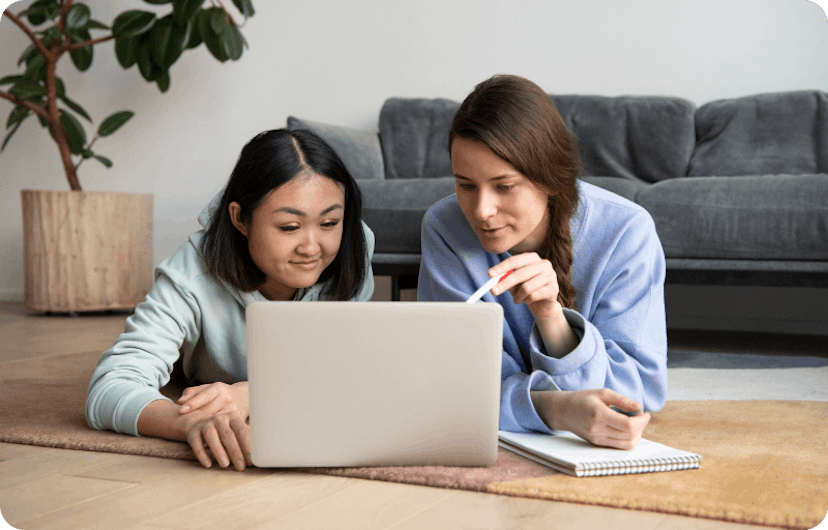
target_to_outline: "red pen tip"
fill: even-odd
[[[498,281],[498,283],[502,281],[507,277],[514,271],[512,270],[510,270],[502,276]]]

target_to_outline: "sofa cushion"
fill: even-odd
[[[337,154],[342,160],[348,170],[355,179],[384,179],[384,170],[380,143],[377,133],[364,131],[296,118],[288,117],[287,126],[288,130],[306,129],[316,134],[332,147]]]
[[[389,98],[382,106],[379,119],[379,129],[387,179],[438,178],[453,174],[447,143],[449,127],[460,103],[445,99],[423,99]]]
[[[363,180],[358,182],[363,195],[363,219],[376,235],[376,253],[420,253],[420,227],[424,213],[431,205],[455,192],[454,177],[421,179]]]
[[[639,192],[636,202],[649,211],[653,218],[667,258],[828,260],[828,185],[828,174],[812,175],[787,175],[708,177],[691,177],[660,182],[646,187]]]
[[[583,165],[587,175],[612,176],[651,182],[685,176],[695,143],[694,115],[696,108],[691,101],[674,97],[648,96],[624,96],[612,97],[588,95],[560,95],[550,94],[551,98],[566,124],[577,137]]]
[[[635,180],[631,179],[614,177],[598,176],[582,176],[581,180],[610,191],[631,201],[636,202],[637,195],[641,190],[650,185],[639,180]]]
[[[697,147],[690,163],[689,176],[713,176],[828,173],[828,92],[813,90],[762,94],[730,99],[713,101],[703,105],[696,112]]]

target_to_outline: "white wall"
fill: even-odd
[[[197,226],[194,220],[201,208],[225,182],[242,145],[257,132],[283,126],[288,115],[375,131],[381,103],[389,96],[463,98],[476,83],[496,73],[514,73],[529,77],[551,93],[672,95],[686,98],[699,105],[710,100],[762,92],[803,89],[828,89],[828,20],[819,6],[806,0],[419,0],[412,2],[380,0],[253,0],[257,13],[242,30],[250,46],[239,62],[217,63],[204,48],[184,55],[171,71],[172,86],[165,95],[143,80],[134,68],[124,72],[117,63],[110,43],[96,47],[93,67],[79,75],[67,57],[59,67],[71,97],[83,105],[97,121],[122,108],[136,111],[136,117],[113,136],[98,141],[98,150],[116,163],[109,171],[91,160],[80,168],[80,179],[86,190],[152,193],[155,199],[155,264],[172,253]],[[23,286],[23,249],[19,189],[68,189],[54,143],[32,118],[18,132],[0,158],[0,299],[22,299]],[[15,63],[28,41],[7,18],[0,20],[0,77],[18,72]],[[116,14],[130,7],[168,12],[169,6],[154,7],[136,0],[87,0],[95,18],[110,24]],[[2,99],[0,109],[3,125],[12,105]],[[10,6],[15,13],[29,4],[28,0]]]

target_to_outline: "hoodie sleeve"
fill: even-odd
[[[198,340],[201,327],[201,312],[194,298],[181,290],[164,273],[158,273],[152,290],[126,321],[125,330],[110,349],[102,354],[89,384],[86,406],[86,418],[90,427],[100,430],[111,430],[138,436],[137,421],[142,410],[152,401],[167,400],[158,390],[170,380],[174,364],[183,349],[192,349]]]

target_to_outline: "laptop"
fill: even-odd
[[[497,303],[431,302],[253,302],[246,309],[252,462],[259,467],[341,467],[364,466],[490,466],[497,459],[503,312]]]

